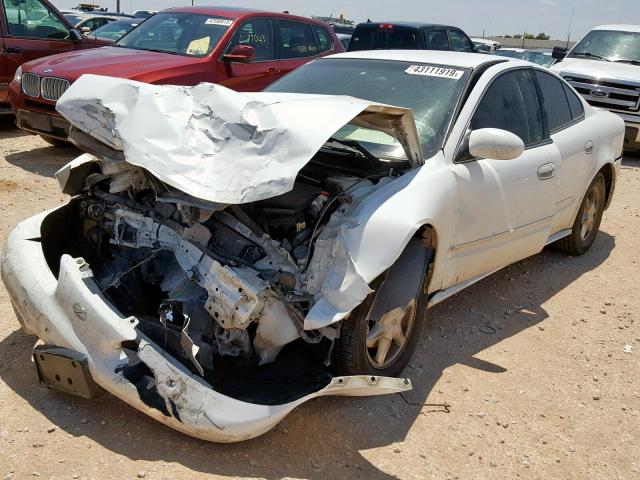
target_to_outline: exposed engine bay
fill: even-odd
[[[62,252],[87,259],[100,290],[126,316],[136,316],[139,330],[219,390],[237,398],[264,403],[280,403],[330,381],[333,344],[340,334],[340,321],[319,329],[305,329],[304,319],[321,291],[327,253],[318,247],[324,236],[344,222],[359,201],[400,174],[407,163],[377,161],[347,147],[328,144],[299,172],[292,190],[276,197],[240,205],[223,205],[194,198],[161,182],[144,169],[125,162],[85,155],[84,184],[66,211],[45,221],[65,224],[80,231],[78,236],[59,230],[54,234],[64,236],[55,241],[42,242],[53,272]],[[249,385],[260,385],[259,393]]]

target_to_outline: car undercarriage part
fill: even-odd
[[[59,175],[74,198],[63,221],[81,234],[47,239],[45,253],[53,271],[61,253],[82,256],[88,262],[101,292],[125,315],[139,319],[138,329],[191,370],[221,391],[266,404],[281,402],[324,387],[332,376],[329,366],[333,344],[339,333],[339,324],[314,330],[304,330],[305,316],[317,298],[323,268],[308,268],[314,253],[314,245],[330,222],[339,223],[357,203],[358,195],[372,192],[392,176],[400,175],[403,169],[382,163],[372,172],[369,158],[321,150],[299,175],[291,191],[275,197],[239,205],[228,205],[196,199],[163,183],[142,168],[108,157],[80,167],[86,178],[83,185],[69,181],[68,171]],[[349,158],[349,168],[342,172],[345,158]]]

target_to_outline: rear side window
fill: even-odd
[[[446,30],[441,29],[439,30],[427,30],[426,35],[427,49],[432,50],[439,50],[446,51],[450,50],[449,41],[447,37]]]
[[[318,54],[318,48],[310,25],[305,23],[286,20],[278,20],[282,45],[283,59],[290,59],[314,56]]]
[[[330,36],[325,29],[319,26],[314,25],[313,30],[314,28],[317,38],[318,42],[319,52],[324,52],[330,50],[332,46],[332,40]]]
[[[480,102],[471,122],[471,128],[475,130],[485,128],[493,128],[502,129],[514,133],[522,139],[526,146],[531,146],[544,141],[546,137],[542,120],[542,114],[535,86],[529,70],[516,70],[504,74],[499,77],[491,84]]]
[[[380,49],[418,49],[418,30],[414,28],[396,27],[390,24],[381,24],[383,25],[361,28],[357,28],[353,36],[349,45],[349,51],[354,51]]]
[[[558,79],[544,72],[536,70],[535,75],[538,81],[541,92],[543,109],[547,116],[549,132],[553,133],[565,127],[573,121],[568,100],[563,88],[562,82]]]
[[[469,39],[462,32],[458,30],[449,30],[449,36],[451,44],[451,48],[453,51],[468,52],[473,52],[473,45]]]
[[[583,105],[581,101],[576,94],[566,83],[562,82],[563,87],[568,100],[573,120],[578,120],[584,118],[584,109]]]

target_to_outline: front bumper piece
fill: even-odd
[[[365,376],[335,377],[324,388],[289,403],[278,405],[262,405],[243,402],[214,391],[206,381],[188,371],[184,366],[136,329],[138,321],[135,317],[125,317],[101,294],[88,264],[82,259],[65,255],[61,258],[58,279],[49,271],[39,239],[41,223],[49,211],[20,223],[9,236],[2,257],[2,278],[11,298],[18,318],[25,331],[36,335],[50,346],[61,347],[65,356],[77,351],[77,358],[84,360],[93,381],[122,400],[157,420],[181,432],[206,440],[220,442],[236,442],[256,437],[268,431],[297,406],[312,398],[329,395],[360,396],[403,392],[412,389],[409,379]],[[153,402],[123,375],[124,366],[142,362],[154,374],[155,383],[146,387],[153,392]],[[49,386],[57,380],[45,381]],[[137,346],[137,350],[130,349],[132,344]]]

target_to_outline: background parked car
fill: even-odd
[[[521,59],[523,54],[526,50],[527,49],[517,48],[504,48],[504,47],[493,53],[496,55],[511,58]]]
[[[128,20],[117,20],[106,24],[98,28],[91,33],[90,36],[106,41],[115,41],[119,39],[142,22],[145,18],[133,18]]]
[[[486,53],[490,54],[494,53],[501,48],[501,43],[483,38],[476,38],[472,37],[471,40],[477,52],[482,53]]]
[[[6,29],[0,30],[0,43],[4,43],[4,48],[0,49],[0,112],[4,114],[12,112],[8,100],[8,85],[18,69],[18,78],[20,78],[19,66],[25,62],[53,54],[102,46],[109,43],[100,40],[84,38],[64,16],[50,3],[46,0],[30,0],[29,4],[25,3],[4,1],[0,10],[0,22]]]
[[[337,38],[338,38],[345,49],[345,50],[348,49],[349,44],[352,37],[350,34],[336,33]]]
[[[554,64],[555,60],[552,56],[552,49],[545,49],[541,48],[539,49],[530,49],[522,52],[521,57],[524,60],[532,62],[542,66],[549,67]]]
[[[201,82],[218,83],[239,91],[259,91],[288,72],[319,56],[345,51],[329,24],[309,19],[278,13],[229,8],[197,7],[186,7],[165,10],[150,17],[117,41],[114,47],[106,47],[97,52],[55,56],[23,65],[21,75],[10,84],[9,98],[17,118],[17,126],[29,132],[42,135],[49,142],[56,143],[67,138],[68,124],[55,110],[55,103],[73,81],[83,74],[90,73],[127,78],[157,84],[195,85]]]
[[[381,49],[408,49],[431,50],[449,50],[465,52],[473,52],[475,47],[467,35],[460,28],[444,25],[404,22],[369,22],[358,24],[350,42],[348,51],[376,50]]]

